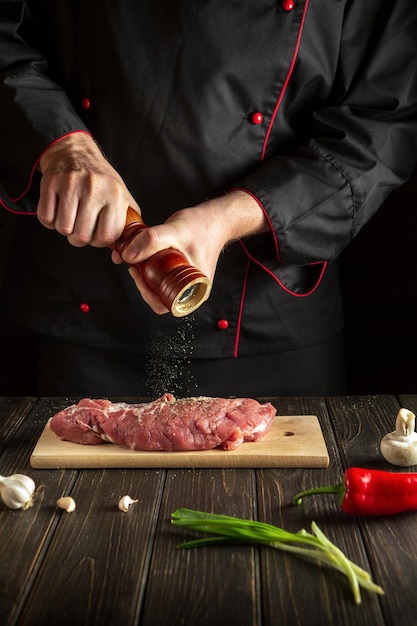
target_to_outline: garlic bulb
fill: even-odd
[[[127,512],[130,505],[134,503],[138,502],[138,500],[133,500],[130,496],[126,495],[121,498],[120,499],[118,505],[119,509],[124,512]]]
[[[33,505],[32,497],[35,489],[35,484],[31,477],[21,474],[15,474],[8,477],[4,477],[0,476],[0,495],[2,500],[7,507],[13,509],[20,509],[25,510]]]
[[[415,431],[415,414],[405,408],[401,408],[396,419],[396,430],[383,437],[380,446],[381,452],[384,458],[393,465],[402,466],[412,466],[417,464],[417,434]]]
[[[73,512],[75,510],[76,506],[75,500],[72,497],[66,496],[59,498],[56,503],[57,507],[62,509],[69,513]]]

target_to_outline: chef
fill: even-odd
[[[36,337],[38,393],[48,395],[158,395],[168,390],[177,395],[226,395],[335,394],[344,392],[343,311],[337,275],[337,257],[390,193],[410,177],[417,155],[417,6],[413,0],[249,0],[243,2],[186,0],[126,2],[121,0],[0,1],[0,203],[17,216],[15,238],[2,301],[11,321]],[[169,246],[179,250],[214,283],[208,301],[187,317],[175,318],[146,285],[140,270],[128,267]],[[137,235],[121,255],[108,249],[121,235],[129,205],[141,214],[149,228]]]

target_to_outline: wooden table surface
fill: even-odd
[[[0,503],[0,625],[119,626],[224,626],[326,625],[413,626],[417,625],[417,511],[389,517],[356,518],[341,512],[335,495],[306,498],[300,508],[292,505],[292,497],[301,490],[320,485],[339,483],[346,467],[355,466],[413,472],[414,468],[395,468],[384,461],[378,449],[382,436],[394,429],[395,418],[401,405],[417,413],[417,395],[271,399],[281,415],[313,414],[319,417],[331,461],[327,469],[99,469],[35,470],[29,466],[30,455],[50,415],[74,402],[75,398],[0,398],[0,475],[23,473],[31,475],[37,486],[34,506],[26,511],[12,511]],[[179,506],[265,521],[294,532],[311,526],[312,520],[355,562],[370,572],[375,582],[385,589],[384,597],[362,590],[362,604],[355,606],[346,578],[332,571],[267,547],[227,546],[179,550],[178,543],[197,534],[170,524],[170,514]],[[77,503],[76,512],[69,514],[56,508],[55,502],[61,495],[72,495]],[[124,514],[117,509],[118,498],[126,493],[140,500]]]

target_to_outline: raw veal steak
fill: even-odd
[[[232,399],[201,397],[177,399],[172,394],[166,394],[153,402],[139,404],[113,403],[108,400],[83,399],[78,404],[70,406],[57,413],[50,421],[50,428],[61,439],[82,444],[102,444],[108,442],[126,446],[132,449],[152,451],[184,451],[212,449],[219,446],[231,451],[245,441],[257,441],[267,433],[276,414],[276,409],[269,403],[261,404],[255,400],[247,398],[238,398]]]

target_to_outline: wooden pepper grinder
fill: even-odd
[[[192,313],[209,297],[211,286],[209,279],[196,268],[190,265],[185,256],[179,251],[171,248],[156,253],[146,260],[138,264],[142,272],[143,278],[150,289],[156,294],[167,309],[176,317],[182,317]],[[141,230],[147,228],[141,217],[133,208],[129,207],[127,213],[125,227],[120,237],[112,247],[121,254],[123,250]]]

